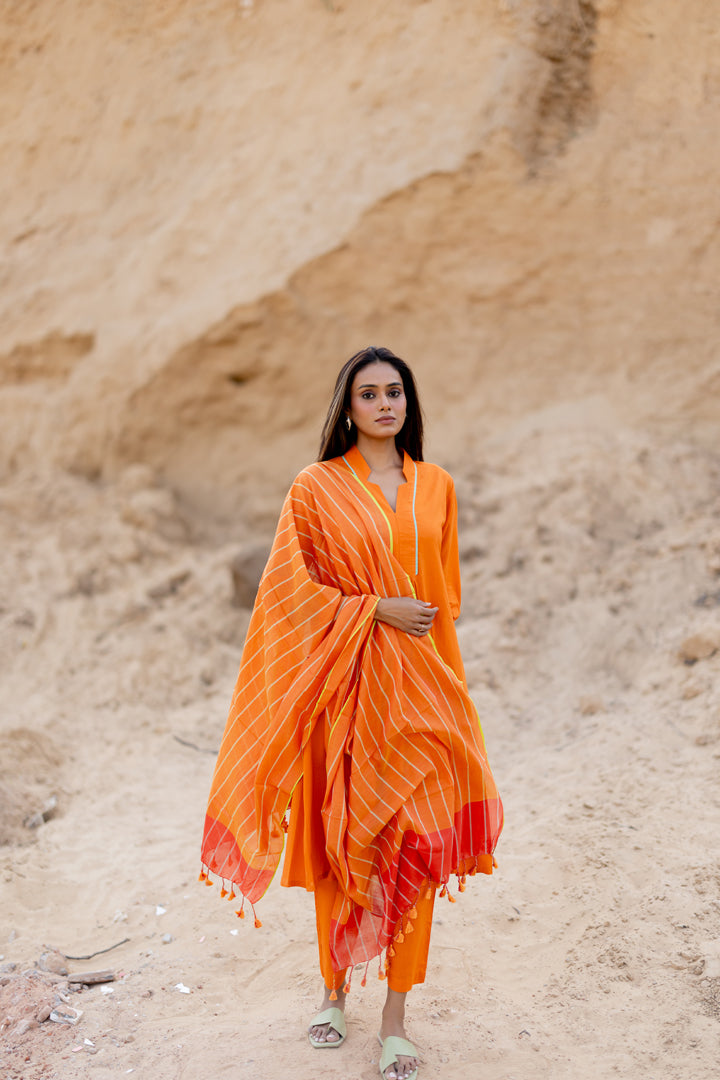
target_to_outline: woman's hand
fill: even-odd
[[[375,611],[375,618],[411,635],[420,637],[428,634],[431,629],[434,618],[439,609],[424,601],[409,597],[380,598]]]

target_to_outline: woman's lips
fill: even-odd
[[[384,424],[385,423],[395,423],[395,417],[382,417],[377,419],[376,423]]]

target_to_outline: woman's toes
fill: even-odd
[[[329,1025],[321,1025],[319,1026],[314,1026],[309,1029],[309,1033],[316,1042],[325,1043],[332,1043],[340,1041],[340,1034],[334,1028]]]

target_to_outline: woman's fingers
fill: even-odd
[[[409,597],[383,598],[378,603],[376,610],[376,618],[414,636],[423,636],[430,631],[435,616],[439,609],[425,601]]]
[[[409,630],[417,636],[423,636],[430,632],[435,615],[439,609],[435,608],[425,610],[419,614],[413,625]]]
[[[430,605],[422,601],[418,601],[421,606],[420,610],[417,614],[411,632],[416,636],[424,636],[428,634],[432,626],[433,620],[439,609]]]

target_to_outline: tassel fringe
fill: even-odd
[[[384,964],[380,961],[377,977],[382,981],[386,979],[390,960],[397,954],[393,944],[403,945],[407,934],[414,932],[412,921],[418,917],[417,907],[413,905],[406,913],[404,931],[401,918],[396,933],[387,947]],[[472,865],[469,870],[456,874],[459,893],[465,893],[468,876],[473,877],[478,873],[477,865]],[[232,881],[228,888],[222,878],[220,897],[232,902],[237,898]],[[203,865],[198,876],[198,881],[211,888],[215,883]],[[439,893],[440,898],[447,896],[449,903],[456,903],[456,897],[450,892],[447,882],[441,882]],[[435,885],[428,883],[423,896],[427,900],[432,898]],[[255,929],[262,928],[262,923],[255,911],[254,907],[251,903]],[[244,906],[246,898],[243,898],[242,903],[236,914],[241,920],[245,918]],[[366,987],[369,962],[368,960],[361,982],[362,987]],[[352,972],[342,989],[345,994],[349,994]],[[282,818],[282,826],[285,832],[288,827],[287,818]],[[492,859],[492,868],[497,868],[498,864],[493,854]],[[334,988],[330,1000],[337,1000],[337,994]]]

